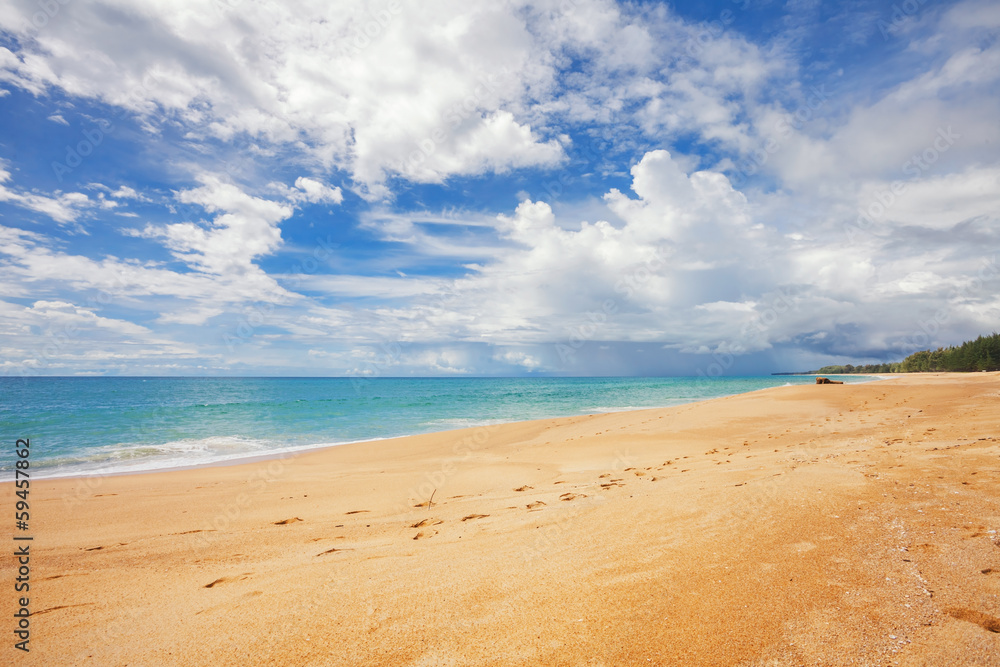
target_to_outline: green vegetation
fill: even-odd
[[[924,372],[967,372],[1000,370],[1000,334],[994,332],[991,336],[980,336],[976,340],[965,342],[958,346],[921,351],[910,355],[900,362],[880,364],[827,366],[811,373],[828,374],[858,374]]]

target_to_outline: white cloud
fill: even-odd
[[[0,202],[7,202],[23,208],[41,213],[55,221],[63,224],[76,222],[85,210],[96,204],[84,194],[78,192],[70,193],[64,193],[58,191],[49,196],[27,191],[20,188],[11,188],[4,184],[12,181],[12,174],[7,168],[8,163],[0,158]]]
[[[50,196],[42,195],[17,189],[13,189],[0,185],[0,202],[8,202],[17,206],[40,213],[59,223],[64,224],[76,222],[87,208],[91,208],[95,203],[84,194],[77,192],[65,193],[57,192]],[[0,169],[0,183],[7,181],[10,177],[10,173]]]
[[[383,8],[358,0],[296,6],[247,1],[232,10],[205,11],[194,1],[146,3],[140,11],[123,0],[108,4],[80,1],[61,7],[63,15],[17,53],[0,49],[0,79],[40,95],[53,86],[72,96],[93,98],[135,112],[152,132],[169,123],[183,123],[191,140],[248,136],[267,145],[291,147],[325,167],[347,170],[365,196],[390,196],[384,181],[392,175],[423,183],[441,183],[454,176],[502,172],[517,168],[558,166],[566,161],[567,134],[556,126],[559,122],[617,124],[655,134],[689,132],[743,151],[751,147],[753,130],[739,102],[750,103],[768,79],[789,70],[785,54],[765,52],[733,32],[699,40],[703,27],[684,23],[662,8],[622,8],[605,0],[548,0],[501,5],[441,0],[416,5],[389,3]],[[0,26],[13,34],[28,34],[34,5],[24,1],[0,17]],[[581,59],[587,74],[569,72],[570,54]]]
[[[750,42],[735,25],[716,33],[682,21],[665,6],[592,0],[495,3],[437,0],[390,10],[358,0],[290,5],[250,1],[207,9],[191,0],[146,3],[75,1],[61,6],[62,17],[27,41],[34,3],[17,0],[0,11],[0,29],[12,35],[19,51],[0,47],[0,81],[32,93],[98,101],[128,110],[152,136],[182,136],[186,156],[164,170],[197,175],[200,185],[180,187],[175,200],[197,208],[198,214],[145,224],[136,234],[187,266],[174,272],[162,264],[69,253],[53,238],[0,227],[0,288],[39,304],[38,321],[89,317],[57,302],[75,303],[65,292],[109,288],[149,326],[179,331],[244,315],[251,303],[267,303],[267,329],[243,344],[268,364],[300,363],[275,349],[287,341],[332,365],[373,358],[371,340],[404,340],[414,347],[391,363],[448,374],[495,367],[552,370],[556,340],[651,342],[693,354],[734,353],[786,345],[838,353],[901,350],[923,320],[943,310],[953,333],[991,328],[997,320],[997,276],[975,277],[997,243],[1000,52],[996,2],[962,2],[924,13],[900,31],[878,72],[856,67],[843,81],[822,71],[827,63],[798,57],[806,31],[790,24],[770,41]],[[343,275],[267,275],[260,259],[302,249],[285,247],[281,229],[299,206],[343,204],[345,188],[372,200],[407,191],[415,211],[352,204],[343,216],[393,253],[367,262],[348,256]],[[94,185],[97,194],[42,192],[15,186],[6,163],[0,163],[0,200],[66,224],[103,214],[112,222],[131,202],[162,203],[155,191]],[[448,180],[532,168],[510,203],[470,203]],[[536,181],[565,175],[580,186],[541,202]],[[849,38],[865,49],[863,22],[855,15]],[[428,192],[460,210],[427,211]],[[238,150],[231,183],[217,164]],[[293,184],[267,183],[271,173],[302,174]],[[876,203],[883,209],[870,226],[855,222]],[[399,180],[446,187],[411,189]],[[608,184],[579,195],[587,182]]]
[[[529,370],[533,370],[539,368],[542,364],[537,358],[525,352],[509,350],[494,356],[495,360],[514,366],[519,366]]]
[[[109,191],[110,196],[117,199],[130,199],[142,202],[147,202],[151,201],[148,197],[142,194],[130,187],[125,185],[121,185],[115,191]]]
[[[112,257],[99,260],[54,250],[52,241],[46,236],[0,226],[0,268],[3,276],[21,287],[16,291],[4,291],[10,295],[29,289],[31,294],[57,294],[69,291],[83,295],[96,306],[112,301],[125,302],[131,307],[153,313],[168,321],[184,319],[190,323],[202,324],[193,318],[193,313],[208,315],[219,310],[231,311],[246,303],[261,302],[280,304],[294,303],[297,297],[281,288],[272,278],[261,273],[251,272],[221,276],[197,272],[175,272],[148,262],[125,261]]]
[[[879,234],[850,238],[843,229],[855,221],[849,209],[836,225],[814,227],[812,235],[788,234],[757,221],[756,207],[770,216],[787,216],[798,204],[786,201],[780,211],[749,201],[720,174],[709,171],[684,172],[666,151],[651,151],[632,169],[634,197],[612,189],[604,201],[619,223],[560,220],[548,203],[523,201],[512,215],[499,215],[496,231],[515,245],[494,247],[494,256],[462,278],[436,283],[384,277],[363,288],[364,279],[317,279],[316,286],[336,294],[377,295],[387,300],[387,306],[367,311],[312,309],[307,325],[295,334],[311,340],[333,335],[349,340],[375,339],[547,346],[548,356],[517,349],[549,370],[559,366],[552,353],[555,341],[663,341],[688,354],[741,354],[793,343],[827,354],[905,353],[921,320],[944,308],[951,326],[962,331],[987,330],[997,310],[991,286],[1000,286],[1000,268],[985,271],[985,282],[959,293],[990,257],[975,255],[975,246],[995,247],[996,235],[988,218],[969,228],[966,214],[995,210],[995,173],[973,171],[950,183],[913,183],[914,202],[900,200],[891,225],[879,227]],[[915,311],[911,302],[897,298],[902,294],[919,296],[922,307]],[[495,362],[518,363],[506,351],[493,354]],[[442,366],[428,351],[427,364]],[[955,245],[968,238],[969,251]],[[459,367],[476,367],[467,358]]]
[[[384,11],[383,27],[372,21],[379,10],[360,0],[329,6],[319,4],[293,7],[245,1],[234,11],[205,11],[196,3],[150,3],[140,11],[123,1],[100,6],[84,1],[62,7],[63,20],[51,24],[17,54],[0,49],[0,79],[38,94],[53,86],[71,95],[95,98],[140,114],[153,129],[158,124],[152,113],[162,111],[188,125],[192,138],[215,136],[226,140],[244,132],[269,142],[304,147],[325,165],[349,169],[362,184],[377,186],[388,174],[399,173],[424,181],[439,181],[451,175],[553,163],[563,156],[559,143],[538,136],[501,106],[517,95],[521,84],[512,77],[495,82],[505,64],[517,65],[526,75],[534,43],[525,20],[509,10],[447,1]],[[28,34],[34,6],[23,2],[0,16],[0,26],[14,34]],[[407,156],[438,130],[447,134],[420,168],[404,166]],[[420,106],[413,108],[414,91],[419,91]],[[243,47],[255,43],[252,57]],[[363,36],[372,25],[373,38]],[[455,127],[451,117],[464,119]]]
[[[199,205],[210,213],[220,213],[208,227],[192,222],[175,223],[166,225],[148,225],[140,232],[145,237],[162,239],[165,245],[180,259],[202,271],[222,275],[233,273],[260,273],[259,269],[251,263],[254,259],[272,252],[281,245],[281,233],[277,224],[291,216],[293,209],[289,206],[248,195],[235,185],[224,182],[214,175],[202,175],[199,180],[204,184],[198,188],[179,192],[177,197],[180,202]]]
[[[323,203],[340,204],[343,200],[343,195],[340,187],[332,187],[315,179],[307,177],[298,177],[294,184],[294,188],[289,188],[282,184],[272,184],[273,188],[282,194],[292,202],[297,204],[306,203]]]
[[[150,329],[127,321],[104,318],[97,315],[91,310],[77,306],[71,303],[60,301],[37,301],[30,307],[30,312],[43,318],[48,326],[75,327],[88,327],[106,329],[125,336],[150,334]]]
[[[56,123],[68,126],[69,122],[60,114],[54,114],[50,116],[49,115],[48,120]]]

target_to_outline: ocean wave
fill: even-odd
[[[33,478],[42,479],[157,471],[208,465],[264,456],[271,457],[357,442],[370,442],[384,439],[376,438],[355,441],[323,442],[289,446],[274,441],[247,438],[238,436],[213,436],[208,438],[179,440],[160,444],[134,443],[101,446],[77,455],[68,455],[32,462]],[[0,471],[5,475],[14,471],[3,466]]]
[[[601,414],[623,412],[654,409],[672,407],[685,404],[698,399],[694,398],[685,398],[672,401],[662,402],[655,404],[634,406],[636,405],[622,406],[598,406],[587,409],[588,414]]]
[[[434,431],[443,430],[453,430],[483,426],[488,426],[513,422],[522,420],[512,418],[504,419],[483,419],[461,418],[439,418],[441,419],[427,420],[420,423],[421,426],[428,427]],[[524,419],[531,419],[530,416]]]

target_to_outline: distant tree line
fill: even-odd
[[[827,374],[861,374],[884,373],[933,372],[961,372],[994,371],[1000,370],[1000,334],[995,332],[989,336],[981,336],[973,341],[966,341],[960,345],[917,352],[910,355],[900,362],[892,363],[857,365],[838,365],[826,366],[810,373]]]

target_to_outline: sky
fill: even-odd
[[[1000,330],[1000,6],[997,2],[758,0],[699,2],[348,0],[284,3],[249,0],[0,0],[0,372],[9,375],[244,375],[311,376],[731,375],[810,370],[829,363],[880,363]]]

